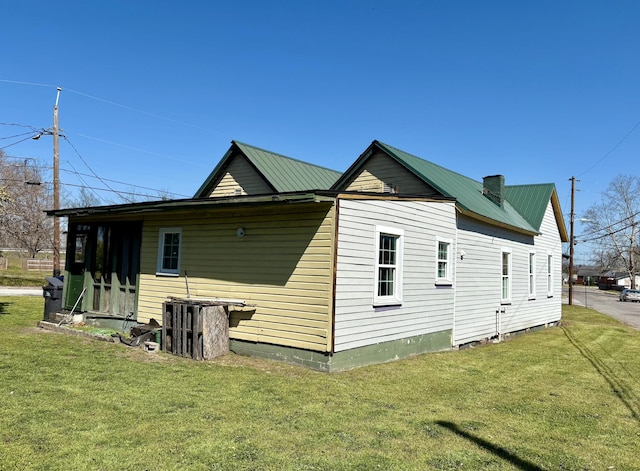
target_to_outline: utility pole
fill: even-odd
[[[53,137],[53,210],[60,210],[60,192],[59,169],[59,138],[58,115],[58,103],[62,87],[57,87],[57,95],[55,104],[53,110],[53,127],[52,131]],[[54,277],[60,273],[60,220],[58,216],[54,216],[53,241],[53,254],[54,256],[53,271]]]
[[[578,181],[574,176],[569,179],[571,182],[571,203],[570,222],[569,259],[568,300],[568,304],[571,305],[573,304],[573,282],[574,260],[574,228],[575,210],[574,206],[575,200],[575,182]]]

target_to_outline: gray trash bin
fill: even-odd
[[[61,312],[62,308],[62,300],[63,282],[59,279],[55,277],[47,277],[46,280],[49,284],[43,287],[44,309],[44,321],[55,321],[55,317],[57,313]]]

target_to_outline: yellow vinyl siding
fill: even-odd
[[[241,189],[239,194],[246,195],[266,194],[274,192],[270,187],[249,163],[245,157],[241,155],[236,155],[229,165],[225,174],[213,189],[209,196],[214,197],[233,196],[238,194],[236,190]]]
[[[335,209],[332,203],[313,203],[288,207],[280,205],[271,209],[238,208],[199,213],[172,213],[170,219],[160,215],[147,217],[143,229],[140,284],[138,306],[138,320],[144,322],[152,318],[161,321],[161,305],[168,296],[187,297],[186,270],[191,297],[199,298],[222,298],[241,299],[256,307],[232,310],[230,314],[230,338],[277,344],[319,351],[328,351],[331,346],[331,319],[333,292],[333,264]],[[180,277],[156,276],[158,234],[161,227],[181,227],[182,237]],[[245,236],[239,239],[235,232],[241,226],[245,231]]]
[[[377,192],[383,192],[384,186],[386,184],[397,189],[397,193],[420,195],[433,195],[437,193],[417,177],[386,155],[382,153],[377,153],[369,158],[359,173],[347,184],[346,191]]]

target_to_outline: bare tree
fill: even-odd
[[[31,257],[35,257],[37,253],[46,248],[52,247],[52,220],[46,216],[45,211],[51,205],[50,197],[42,180],[41,168],[33,159],[28,159],[20,164],[9,161],[4,154],[0,152],[0,185],[2,185],[2,209],[0,213],[0,225],[2,229],[4,241],[27,251]]]
[[[102,200],[96,193],[83,187],[76,193],[72,194],[68,194],[65,196],[63,206],[69,208],[83,208],[88,207],[99,206],[104,204]]]
[[[602,195],[601,201],[593,205],[585,214],[587,229],[587,240],[595,244],[600,263],[604,266],[613,267],[619,267],[629,275],[632,289],[636,287],[635,279],[640,265],[640,177],[625,175],[619,175],[612,180],[608,188]]]

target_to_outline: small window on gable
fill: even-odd
[[[505,304],[509,304],[511,301],[511,263],[511,249],[503,249],[501,255],[501,303]]]
[[[235,187],[234,194],[236,196],[241,196],[243,193],[243,189],[241,187],[237,187],[236,189]]]
[[[383,182],[383,193],[397,193],[398,191],[398,187],[392,183]]]
[[[452,276],[452,240],[438,238],[437,242],[436,263],[436,284],[452,284],[453,277]]]
[[[402,300],[402,276],[403,242],[404,232],[399,229],[376,226],[376,233],[375,271],[374,302],[375,305],[386,305],[401,304]]]
[[[180,264],[181,244],[182,240],[180,228],[161,228],[159,232],[157,269],[157,274],[162,275],[169,275],[178,276],[180,269]]]

